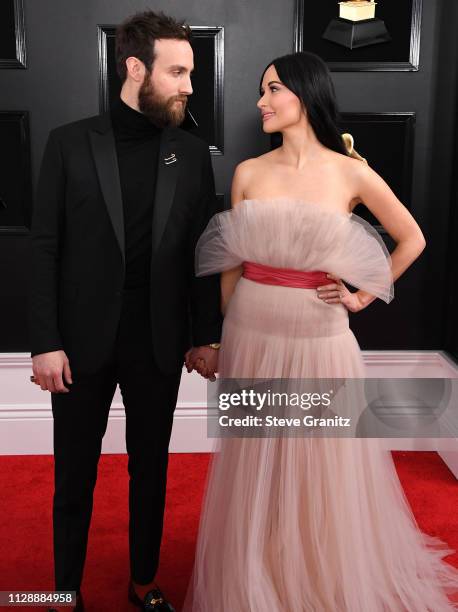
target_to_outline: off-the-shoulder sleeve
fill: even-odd
[[[205,276],[234,268],[244,261],[249,261],[267,265],[306,271],[319,270],[334,274],[356,288],[364,290],[388,303],[393,299],[394,293],[390,254],[377,230],[366,221],[354,214],[349,216],[323,207],[287,199],[245,201],[236,207],[213,216],[197,243],[195,255],[195,271],[197,276]]]
[[[243,260],[243,252],[240,234],[237,231],[237,227],[241,227],[236,223],[235,214],[235,209],[231,209],[217,214],[212,217],[197,243],[195,253],[195,270],[196,276],[205,276],[225,271],[240,265]]]
[[[388,303],[394,298],[394,288],[390,255],[382,238],[374,227],[360,217],[353,214],[349,220],[346,238],[344,235],[334,254],[329,252],[327,265],[335,274],[354,287],[364,290]]]

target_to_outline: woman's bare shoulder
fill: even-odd
[[[261,168],[265,167],[265,165],[273,162],[272,151],[257,157],[249,158],[239,163],[236,168],[236,172],[247,173],[251,173],[256,171]]]
[[[331,152],[334,156],[336,164],[340,166],[344,172],[352,174],[359,175],[362,173],[366,173],[369,167],[367,162],[353,157],[348,155],[343,155],[336,152]]]
[[[357,191],[361,182],[366,180],[376,173],[374,172],[366,162],[353,157],[332,152],[332,166],[330,166],[347,186],[352,190]]]
[[[265,159],[263,159],[264,155],[259,157],[246,159],[238,164],[235,169],[234,176],[234,181],[243,186],[247,186],[251,181],[255,180],[258,174],[265,171],[266,167],[269,162]]]
[[[247,159],[241,162],[236,166],[233,178],[232,187],[232,202],[238,202],[246,198],[248,193],[250,193],[252,185],[257,184],[261,176],[265,176],[267,167],[269,163],[268,158],[266,160],[266,155]]]

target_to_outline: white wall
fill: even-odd
[[[43,391],[29,381],[31,370],[31,360],[28,354],[15,353],[9,354],[0,354],[0,455],[31,454],[52,454],[52,418],[49,393]],[[215,440],[206,438],[206,381],[194,372],[190,375],[184,369],[175,417],[170,452],[208,452],[214,450]],[[415,351],[363,351],[368,377],[375,378],[458,378],[458,369],[443,352]],[[428,439],[418,438],[414,439],[386,439],[386,447],[393,450],[437,450],[458,479],[458,439]],[[119,390],[117,390],[111,408],[108,426],[103,445],[103,453],[125,453],[124,433],[125,417]],[[451,399],[457,404],[457,398]]]

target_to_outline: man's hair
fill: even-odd
[[[137,58],[143,62],[146,68],[150,73],[154,61],[155,53],[154,48],[156,39],[173,39],[191,41],[191,31],[189,26],[170,17],[161,12],[145,11],[131,16],[118,26],[116,33],[116,57],[117,71],[122,82],[124,82],[127,76],[126,59],[132,56]]]

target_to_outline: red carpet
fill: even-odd
[[[0,590],[52,590],[52,544],[51,515],[53,460],[48,456],[0,456],[0,486],[3,510],[0,516],[0,529],[2,556],[0,563]],[[128,572],[127,517],[127,457],[119,455],[104,455],[100,462],[83,589],[88,612],[134,611],[126,599]],[[170,456],[167,515],[158,582],[177,608],[181,606],[191,568],[199,513],[209,457],[204,454],[175,454]],[[400,478],[421,529],[446,541],[452,549],[458,550],[458,482],[435,452],[402,452],[398,451],[393,453]],[[458,553],[449,556],[448,561],[458,567]],[[28,607],[27,610],[44,609]]]

